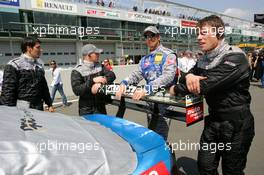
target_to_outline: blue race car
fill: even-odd
[[[116,175],[170,175],[172,167],[172,157],[170,151],[162,137],[150,130],[142,126],[126,120],[110,116],[97,114],[80,117],[71,117],[57,113],[49,113],[26,108],[0,106],[0,122],[1,126],[0,139],[0,174],[64,174],[69,174],[82,175],[86,174],[97,175],[107,175],[111,174]]]

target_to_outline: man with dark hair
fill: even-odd
[[[222,40],[220,39],[224,39],[225,26],[223,21],[222,20],[222,19],[215,15],[211,15],[211,16],[206,17],[197,22],[197,28],[200,34],[201,33],[205,34],[209,32],[210,32],[214,35],[215,35],[217,39]],[[205,25],[212,26],[209,28],[203,26],[207,26]]]
[[[89,44],[83,46],[81,50],[83,58],[83,63],[78,65],[72,70],[71,77],[71,83],[74,94],[79,97],[79,116],[96,113],[106,114],[106,106],[105,108],[107,98],[110,97],[103,94],[99,92],[102,85],[114,83],[112,82],[116,79],[114,72],[110,71],[99,62],[99,55],[104,50],[98,49],[95,45]]]
[[[20,57],[13,59],[5,66],[3,79],[2,92],[0,100],[0,104],[5,105],[12,106],[16,106],[17,100],[21,100],[29,102],[29,107],[34,109],[43,110],[43,101],[48,105],[50,113],[54,111],[51,100],[47,83],[44,75],[45,73],[44,69],[38,61],[41,53],[40,41],[36,38],[30,37],[26,37],[22,42],[21,46],[22,54]]]
[[[64,107],[69,106],[68,101],[67,103],[67,98],[64,92],[63,87],[63,83],[61,77],[60,69],[57,65],[55,60],[51,60],[50,62],[50,66],[52,74],[52,79],[53,77],[51,84],[52,89],[51,90],[51,99],[53,104],[55,97],[57,91],[59,91],[60,94],[62,98],[63,105]]]
[[[222,19],[214,15],[202,19],[198,23],[199,30],[198,41],[200,47],[204,54],[197,62],[195,66],[180,80],[180,84],[171,87],[170,90],[171,95],[186,94],[191,93],[204,95],[209,107],[209,115],[205,119],[204,129],[200,141],[200,149],[198,153],[198,167],[201,175],[214,175],[218,174],[217,169],[221,157],[222,159],[222,171],[224,175],[242,175],[245,168],[249,149],[254,136],[254,119],[251,113],[250,108],[251,97],[249,91],[250,84],[249,79],[250,66],[244,52],[239,48],[228,45],[224,40],[224,36],[223,32],[224,26]],[[211,147],[216,144],[216,151]]]

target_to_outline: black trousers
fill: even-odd
[[[91,114],[107,114],[106,108],[105,104],[97,104],[96,106],[92,106],[82,107],[81,110],[79,106],[79,115],[81,116]]]
[[[217,169],[221,158],[222,162],[222,171],[224,175],[243,175],[247,160],[247,155],[249,151],[253,138],[255,134],[254,129],[254,119],[248,107],[239,110],[226,112],[218,114],[216,113],[211,115],[209,111],[209,116],[205,120],[205,124],[203,132],[201,136],[200,143],[200,148],[198,154],[198,167],[201,175],[218,175]],[[224,120],[220,117],[229,118],[231,120]]]
[[[42,111],[44,110],[43,106],[43,102],[38,103],[34,104],[30,103],[30,108],[35,109]]]

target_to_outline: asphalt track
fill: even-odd
[[[173,120],[171,123],[168,141],[172,144],[176,153],[177,160],[177,164],[180,174],[181,175],[195,175],[199,174],[196,163],[197,159],[197,147],[191,145],[192,143],[195,144],[199,143],[200,136],[203,128],[203,122],[200,122],[190,127],[186,127],[185,123],[178,121]],[[263,137],[264,131],[264,90],[259,87],[260,83],[252,83],[250,89],[251,95],[252,97],[251,110],[255,118],[255,130],[256,134],[253,141],[248,157],[247,166],[245,170],[245,174],[252,175],[262,175],[264,171],[263,161],[264,159],[263,149],[264,147],[264,141]],[[145,113],[129,110],[127,109],[125,115],[125,119],[138,123],[142,125],[147,126],[146,114]],[[72,103],[69,107],[62,107],[59,102],[56,106],[56,112],[64,113],[64,114],[72,116],[78,116],[78,103],[74,99]],[[109,115],[115,115],[117,111],[117,107],[108,104],[107,109]],[[219,172],[221,173],[221,166],[220,164]]]

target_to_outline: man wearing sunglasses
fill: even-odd
[[[138,65],[138,69],[125,79],[121,83],[119,90],[116,94],[116,98],[120,99],[125,92],[126,86],[131,85],[136,85],[143,79],[145,79],[146,83],[145,89],[136,90],[131,99],[139,100],[146,95],[152,94],[158,90],[156,89],[164,89],[169,86],[176,81],[175,73],[176,71],[176,56],[172,50],[166,48],[161,45],[160,40],[161,39],[159,30],[154,26],[148,26],[144,31],[145,42],[149,49],[150,53],[143,57]],[[169,128],[169,124],[168,126],[169,121],[166,117],[167,109],[166,111],[167,106],[160,104],[154,104],[158,106],[159,112],[162,117],[159,117],[157,124],[155,128],[151,128],[159,134],[164,137],[165,141],[167,139]]]

